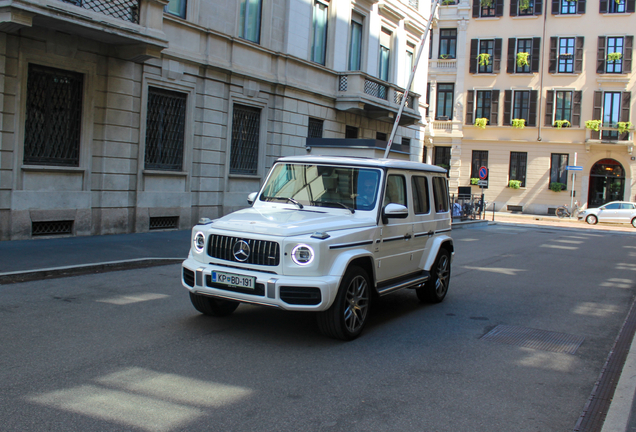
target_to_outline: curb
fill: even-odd
[[[48,279],[107,272],[176,264],[183,262],[184,258],[142,258],[136,259],[88,264],[21,271],[0,273],[0,285]]]

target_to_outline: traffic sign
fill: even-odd
[[[566,170],[569,171],[582,171],[583,169],[583,167],[581,166],[566,166]]]
[[[488,174],[488,170],[485,166],[481,166],[483,167],[480,167],[478,173],[479,179],[484,180],[487,178]]]
[[[477,185],[481,187],[487,187],[488,185],[488,180],[479,180]]]

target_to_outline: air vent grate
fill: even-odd
[[[72,234],[73,226],[74,221],[71,220],[67,221],[52,221],[36,222],[32,222],[32,236],[34,237],[38,236],[61,235],[68,235]]]
[[[149,224],[149,230],[161,230],[174,229],[178,228],[178,224],[179,218],[178,216],[173,216],[169,217],[150,217]]]

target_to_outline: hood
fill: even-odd
[[[313,233],[317,231],[329,231],[349,229],[370,226],[375,226],[374,211],[367,217],[354,216],[345,210],[336,214],[329,212],[302,210],[283,206],[279,207],[270,207],[248,208],[232,213],[214,221],[208,228],[215,230],[224,230],[240,232],[274,235],[286,237]]]

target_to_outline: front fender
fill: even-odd
[[[328,275],[342,277],[350,264],[353,260],[360,258],[365,258],[370,260],[373,274],[368,275],[375,281],[375,270],[373,254],[369,251],[364,249],[353,249],[342,253],[335,259],[333,264]]]
[[[430,252],[427,257],[422,257],[425,261],[421,267],[423,269],[429,271],[434,264],[440,249],[443,245],[447,244],[450,252],[451,262],[454,255],[454,250],[453,241],[451,237],[447,235],[442,235],[432,238],[433,243],[431,246]]]

